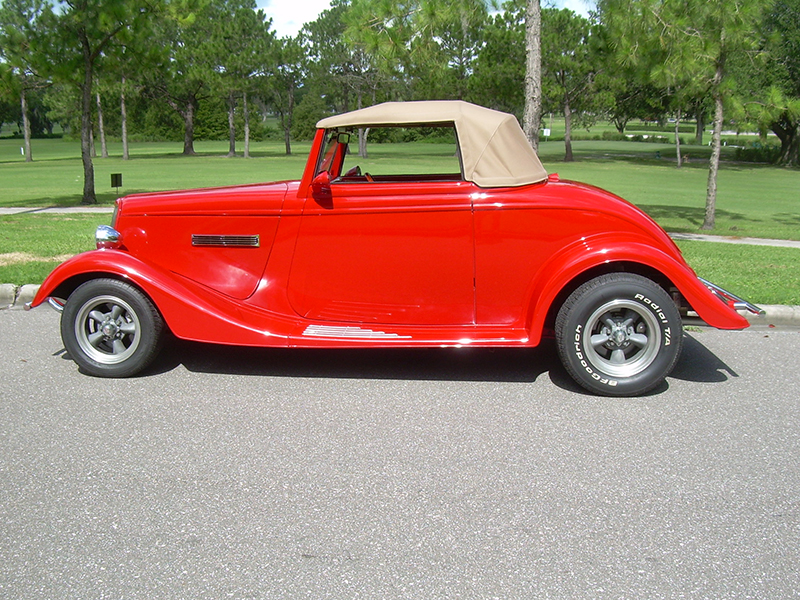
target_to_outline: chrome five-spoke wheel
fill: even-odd
[[[661,334],[658,322],[652,312],[643,308],[640,304],[629,300],[618,299],[603,304],[588,319],[586,328],[590,335],[583,337],[585,353],[590,363],[599,369],[615,377],[624,378],[633,376],[645,370],[657,357],[661,341]]]
[[[144,369],[157,355],[162,340],[163,320],[152,302],[138,289],[127,283],[112,279],[96,279],[83,284],[70,296],[65,306],[61,323],[62,339],[69,354],[84,371],[90,374],[103,377],[123,377],[132,375]]]
[[[90,299],[79,308],[74,324],[76,339],[82,351],[89,357],[99,363],[106,364],[116,364],[124,361],[131,357],[139,346],[141,326],[138,316],[128,303],[115,296],[106,295]]]
[[[572,292],[558,312],[555,329],[558,351],[565,368],[575,381],[588,390],[605,395],[624,396],[640,395],[662,383],[677,361],[682,345],[682,325],[679,312],[671,297],[661,286],[642,276],[628,273],[613,273],[600,276],[585,283]]]

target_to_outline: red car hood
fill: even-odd
[[[295,181],[280,182],[162,192],[134,194],[118,199],[119,213],[127,216],[138,215],[177,215],[242,214],[270,212],[279,212],[288,190],[296,191],[299,183]]]

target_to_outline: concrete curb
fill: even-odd
[[[753,325],[766,326],[800,326],[800,306],[766,305],[759,306],[766,312],[765,316],[759,316],[744,312],[740,313]],[[29,284],[19,287],[12,284],[0,284],[0,309],[23,309],[25,304],[31,302],[35,296],[40,286]]]
[[[12,284],[0,284],[0,309],[23,309],[25,304],[32,301],[39,289],[39,285],[28,284],[21,286],[16,286]]]
[[[753,315],[749,313],[741,313],[752,325],[769,326],[800,326],[800,306],[767,305],[765,306],[759,306],[767,313],[763,316]]]

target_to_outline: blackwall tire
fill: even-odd
[[[578,384],[594,393],[611,396],[631,396],[642,395],[659,385],[672,370],[680,354],[683,338],[682,323],[677,307],[664,289],[647,278],[635,274],[617,273],[600,276],[582,285],[571,294],[559,310],[555,330],[558,352],[564,367]]]
[[[61,334],[66,350],[82,371],[93,376],[119,378],[135,375],[151,364],[160,350],[164,335],[164,324],[161,315],[149,299],[136,288],[122,281],[104,278],[88,281],[76,289],[68,298],[61,317]]]

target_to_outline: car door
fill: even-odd
[[[305,203],[289,280],[289,301],[296,312],[307,319],[336,322],[366,322],[405,325],[447,325],[470,324],[474,323],[474,260],[472,215],[470,193],[474,186],[462,181],[435,182],[413,181],[371,181],[372,177],[355,182],[333,182],[330,186],[331,200],[320,203],[309,195]]]

